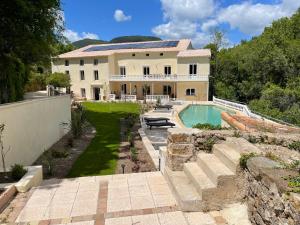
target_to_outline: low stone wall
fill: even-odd
[[[273,224],[280,225],[300,225],[300,194],[294,194],[286,195],[287,181],[281,178],[297,172],[281,169],[275,169],[280,165],[273,161],[263,157],[256,157],[248,160],[247,165],[248,169],[245,173],[248,184],[247,202],[248,204],[249,218],[254,225],[269,225]]]
[[[199,151],[211,152],[213,144],[217,144],[221,142],[226,140],[227,137],[242,137],[252,143],[260,143],[278,145],[282,146],[287,147],[292,143],[300,140],[300,134],[282,134],[280,135],[272,133],[252,132],[244,132],[232,130],[202,130],[190,128],[170,128],[168,131],[168,148],[173,155],[177,155],[179,151],[185,156],[180,159],[184,161],[188,160],[193,161]]]

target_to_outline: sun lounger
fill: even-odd
[[[176,125],[173,123],[169,122],[165,121],[167,122],[147,122],[146,125],[151,128],[150,129],[151,131],[152,127],[159,127],[168,126],[173,127]]]
[[[173,108],[173,106],[171,105],[157,105],[153,108],[156,110],[157,109],[168,109],[169,110]]]
[[[166,122],[170,120],[169,118],[162,117],[154,118],[144,117],[144,120],[147,122],[152,122],[165,121]]]

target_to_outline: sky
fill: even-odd
[[[115,37],[130,35],[146,35],[155,36],[165,39],[177,39],[186,38],[191,39],[194,47],[201,48],[212,40],[212,33],[217,29],[224,32],[226,41],[228,46],[232,46],[239,43],[242,40],[248,40],[252,37],[261,34],[264,28],[270,25],[273,21],[283,17],[290,17],[300,6],[300,0],[255,0],[249,1],[227,0],[62,0],[62,8],[64,17],[65,27],[64,35],[72,42],[85,38],[99,39],[104,40],[110,40]]]

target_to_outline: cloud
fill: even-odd
[[[231,29],[238,29],[245,34],[254,35],[260,34],[266,26],[270,25],[274,20],[287,16],[291,16],[297,9],[300,5],[300,1],[290,0],[283,0],[281,3],[273,5],[271,4],[260,4],[262,3],[253,4],[250,2],[245,2],[241,4],[237,4],[231,5],[224,9],[220,10],[219,14],[217,18],[220,23],[229,23]]]
[[[215,9],[215,5],[213,0],[161,0],[162,6],[164,13],[164,17],[173,20],[195,20],[205,18],[211,15]]]
[[[165,18],[166,22],[157,26],[152,29],[152,32],[156,35],[168,39],[172,39],[189,38],[194,40],[194,46],[201,46],[209,42],[209,38],[204,36],[206,35],[199,30],[199,22],[200,22],[210,17],[216,10],[216,6],[213,0],[161,0],[164,18]]]
[[[64,32],[64,36],[70,41],[72,42],[77,41],[83,39],[89,38],[90,39],[99,39],[99,36],[97,34],[86,32],[79,33],[71,30],[70,29],[66,29]]]
[[[152,29],[152,32],[161,37],[163,37],[169,39],[178,39],[183,37],[188,38],[192,38],[194,35],[197,29],[197,25],[188,21],[182,21],[178,22],[170,21],[169,23],[163,24],[157,26]]]
[[[219,25],[217,24],[219,24],[217,20],[213,19],[209,20],[208,20],[202,23],[201,28],[202,31],[205,32],[211,32],[212,30],[213,29]]]
[[[165,20],[163,24],[158,25],[151,30],[156,35],[163,38],[169,39],[190,38],[195,46],[200,47],[210,42],[211,33],[215,28],[224,24],[229,24],[230,29],[237,29],[241,32],[248,35],[257,35],[261,33],[265,27],[271,24],[275,20],[285,16],[291,16],[300,6],[300,0],[279,0],[274,4],[253,3],[252,1],[243,1],[242,3],[229,5],[230,6],[223,7],[214,0],[160,0],[162,5],[163,15]]]
[[[126,16],[122,10],[119,9],[115,10],[114,17],[114,19],[118,22],[122,22],[131,20],[132,17],[130,15]]]

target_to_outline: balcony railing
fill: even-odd
[[[155,74],[151,74],[149,75],[114,75],[110,76],[110,81],[208,81],[209,76],[207,75],[167,75]]]

